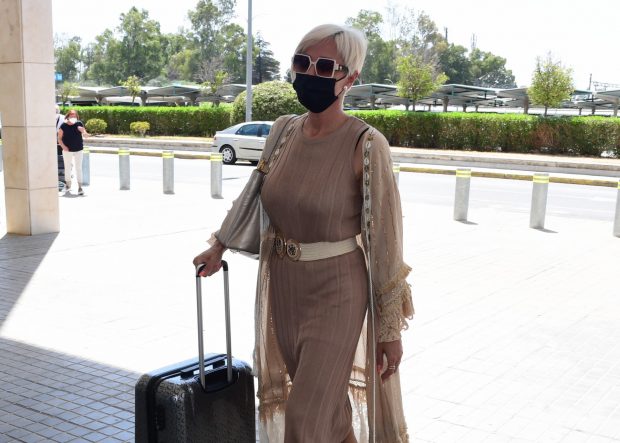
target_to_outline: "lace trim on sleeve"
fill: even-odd
[[[207,243],[211,246],[213,246],[214,245],[216,241],[218,241],[217,237],[216,236],[217,232],[213,232],[210,237],[207,241]]]
[[[411,269],[408,265],[404,265],[395,277],[379,291],[376,292],[380,321],[378,338],[379,342],[387,342],[400,339],[402,330],[408,329],[408,321],[413,318],[414,310],[413,306],[410,286],[405,279]]]

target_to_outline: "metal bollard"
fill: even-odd
[[[549,175],[546,173],[535,173],[533,177],[533,186],[530,217],[530,228],[539,229],[544,229],[545,222],[547,198],[549,182]]]
[[[616,206],[616,210],[615,217],[613,234],[617,237],[620,237],[620,181],[619,179],[618,186],[618,190]]]
[[[166,150],[162,152],[163,166],[163,194],[174,194],[174,151]]]
[[[222,193],[222,175],[223,155],[220,153],[213,153],[210,155],[211,171],[211,197],[214,198],[219,199],[223,198]]]
[[[458,168],[456,172],[455,199],[454,204],[454,220],[457,221],[466,222],[468,217],[469,198],[471,177],[471,169],[467,168]]]
[[[118,149],[119,161],[119,170],[120,186],[120,190],[130,190],[130,153],[129,149],[123,148]]]
[[[90,151],[88,147],[83,147],[82,170],[82,186],[90,186]]]
[[[400,165],[399,163],[394,163],[393,166],[393,172],[396,184],[399,185],[399,181]]]

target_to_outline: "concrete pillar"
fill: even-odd
[[[0,0],[0,111],[2,115],[3,157],[7,232],[24,235],[34,235],[59,231],[58,173],[57,168],[54,109],[55,100],[54,79],[54,60],[51,0]]]
[[[443,112],[447,112],[448,108],[449,100],[448,96],[444,96],[443,101]]]

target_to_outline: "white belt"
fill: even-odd
[[[333,242],[300,243],[292,239],[287,239],[281,234],[277,233],[275,237],[275,249],[276,253],[280,258],[287,257],[294,261],[311,261],[329,258],[345,254],[353,251],[359,246],[355,237],[348,238],[344,240]]]

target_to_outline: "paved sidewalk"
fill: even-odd
[[[620,316],[618,264],[620,240],[611,235],[612,210],[608,222],[547,216],[547,230],[528,229],[529,215],[471,204],[468,223],[452,222],[452,207],[424,202],[412,196],[404,201],[406,261],[414,267],[412,281],[417,315],[405,337],[405,359],[401,368],[406,416],[413,442],[620,442]],[[211,200],[207,176],[203,183],[175,187],[175,195],[163,195],[160,181],[132,181],[132,191],[119,191],[117,181],[94,176],[85,197],[60,197],[61,233],[32,237],[4,235],[4,214],[0,214],[0,442],[86,441],[133,442],[133,385],[141,373],[196,354],[194,279],[191,258],[206,247],[205,239],[217,226],[245,180],[234,168],[224,168],[224,200]],[[228,254],[233,302],[233,351],[236,356],[251,362],[256,262],[236,254]],[[221,276],[206,281],[206,346],[208,351],[224,349]],[[401,174],[400,181],[416,185],[420,174]]]

